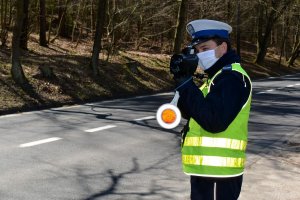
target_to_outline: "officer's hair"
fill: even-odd
[[[213,41],[216,42],[217,45],[221,45],[224,41],[227,45],[227,53],[230,49],[231,51],[231,43],[229,39],[227,39],[215,37],[216,38],[212,38]]]

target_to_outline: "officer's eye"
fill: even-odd
[[[210,48],[205,46],[202,47],[198,48],[197,49],[197,53],[199,53],[210,50]]]

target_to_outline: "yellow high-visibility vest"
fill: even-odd
[[[224,132],[216,133],[211,133],[202,128],[192,117],[189,121],[189,129],[184,139],[182,146],[182,155],[183,171],[188,175],[212,177],[234,177],[243,174],[245,163],[245,153],[247,144],[248,130],[248,122],[250,110],[252,87],[250,78],[242,68],[238,62],[228,66],[233,70],[240,73],[249,80],[251,87],[250,94],[246,102],[236,117]],[[212,78],[202,85],[200,89],[205,97],[210,92],[210,88],[213,83],[213,81],[223,70],[219,70]]]

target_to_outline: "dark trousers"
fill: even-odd
[[[190,180],[191,186],[191,200],[237,200],[239,196],[241,189],[243,178],[242,174],[241,176],[234,177],[228,178],[210,178],[195,176],[191,176]]]

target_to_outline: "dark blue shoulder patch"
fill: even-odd
[[[222,70],[223,71],[231,71],[232,69],[232,65],[227,65],[223,67]]]

